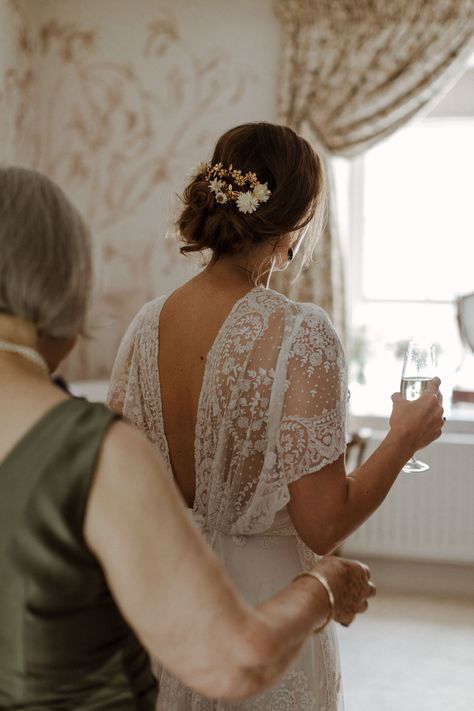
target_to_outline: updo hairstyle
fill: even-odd
[[[184,244],[179,251],[184,254],[211,249],[213,261],[225,256],[250,252],[254,247],[266,241],[276,244],[279,238],[304,227],[312,220],[316,213],[323,219],[326,193],[324,170],[320,159],[308,142],[288,127],[263,122],[243,124],[228,131],[218,140],[210,164],[222,163],[226,167],[231,165],[243,173],[254,172],[260,184],[266,183],[271,193],[267,202],[261,202],[253,213],[241,213],[234,202],[218,203],[203,174],[195,177],[185,190],[183,196],[184,207],[177,222],[180,235]],[[304,246],[305,262],[312,252],[318,230],[313,230],[314,239],[307,240]],[[226,186],[232,178],[223,177]]]

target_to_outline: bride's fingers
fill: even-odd
[[[371,597],[375,595],[376,595],[376,587],[370,580],[368,584],[369,588],[369,596]]]

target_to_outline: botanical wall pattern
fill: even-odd
[[[22,5],[12,0],[2,0],[0,7],[0,138],[1,160],[6,161],[14,161],[29,162],[26,155],[21,158],[20,153],[30,150],[30,160],[34,162],[34,134],[32,122],[36,100],[34,76],[32,65],[32,48],[29,42],[30,32],[28,20],[23,11]]]
[[[122,2],[82,0],[80,4],[65,0],[1,0],[0,38],[0,158],[38,168],[60,183],[91,224],[95,238],[101,285],[92,311],[93,339],[81,343],[65,368],[69,378],[107,378],[123,330],[142,303],[159,294],[169,292],[192,273],[196,264],[179,256],[176,241],[166,237],[177,203],[175,193],[183,187],[186,175],[196,162],[207,157],[211,146],[221,131],[241,121],[276,118],[276,68],[271,48],[276,53],[278,35],[270,1],[261,5],[253,32],[264,31],[269,35],[264,62],[259,57],[259,43],[255,41],[255,57],[249,56],[234,33],[247,27],[242,9],[227,7],[227,16],[216,16],[215,4],[209,0],[196,4],[189,0],[177,4],[147,0]],[[274,78],[264,77],[265,61],[274,67]],[[233,30],[227,37],[214,29],[220,25]],[[206,31],[206,13],[213,21]],[[8,49],[2,38],[11,37]]]

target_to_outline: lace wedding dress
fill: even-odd
[[[344,357],[340,343],[325,312],[313,305],[295,303],[271,289],[257,286],[236,302],[221,328],[208,355],[198,407],[195,440],[196,495],[192,516],[243,597],[254,606],[285,586],[300,570],[312,567],[316,557],[298,537],[287,512],[290,483],[333,462],[344,452],[347,391]],[[158,670],[160,685],[158,711],[340,711],[343,707],[337,645],[332,623],[319,635],[310,636],[292,667],[275,687],[246,701],[229,703],[208,700],[184,686],[164,669]],[[171,472],[168,448],[163,426],[158,365],[158,324],[164,296],[145,305],[130,325],[120,347],[113,370],[108,403],[147,435],[163,456]]]

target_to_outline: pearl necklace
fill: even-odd
[[[50,371],[46,361],[37,351],[32,348],[0,339],[0,350],[17,354],[18,355],[29,361],[37,366],[48,376],[50,375]]]

